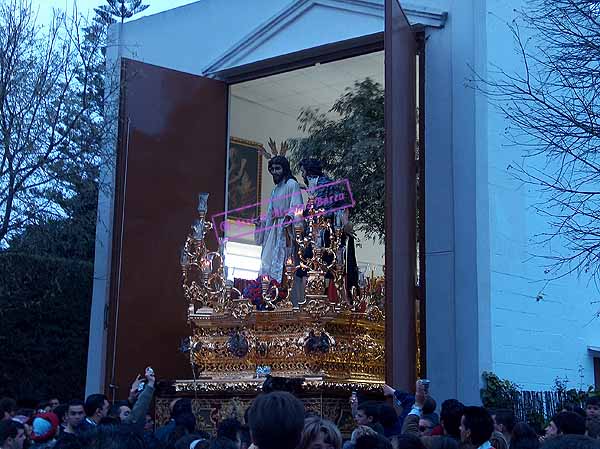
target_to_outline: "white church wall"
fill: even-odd
[[[467,87],[465,82],[469,75],[469,67],[484,68],[486,59],[485,36],[486,12],[483,7],[486,2],[479,0],[447,3],[448,19],[443,29],[426,29],[425,104],[426,202],[427,374],[432,382],[432,395],[439,398],[455,397],[467,403],[479,403],[480,373],[491,368],[491,338],[489,326],[489,260],[486,151],[487,145],[485,131],[486,107],[476,93]]]
[[[540,390],[551,389],[556,377],[568,378],[570,388],[593,384],[593,361],[586,347],[600,344],[599,321],[591,321],[598,307],[589,303],[599,296],[593,285],[588,285],[585,276],[581,279],[571,275],[559,280],[552,280],[543,272],[546,261],[532,256],[548,253],[549,247],[536,245],[536,235],[549,231],[546,218],[536,213],[532,206],[544,198],[535,188],[518,182],[511,174],[511,164],[519,163],[524,153],[521,148],[510,146],[504,132],[508,122],[491,107],[489,114],[489,152],[490,238],[493,369],[499,376],[513,380],[524,388]],[[522,0],[488,2],[488,44],[489,64],[498,64],[507,72],[522,71],[518,50],[512,43],[507,25],[515,16],[514,9],[525,5]],[[552,249],[561,252],[560,244],[555,244]],[[541,292],[542,300],[536,300]]]

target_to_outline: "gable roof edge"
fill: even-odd
[[[281,29],[301,15],[307,10],[316,5],[335,7],[342,7],[349,10],[384,18],[384,4],[370,0],[295,0],[278,13],[261,24],[208,65],[202,71],[204,76],[222,70],[230,62],[246,55],[258,47]],[[440,28],[444,27],[447,17],[447,13],[432,9],[403,2],[403,9],[411,25],[417,25]]]

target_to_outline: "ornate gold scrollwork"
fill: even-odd
[[[370,385],[382,383],[384,376],[384,317],[381,303],[374,289],[366,289],[359,294],[355,289],[350,297],[346,294],[345,269],[343,262],[342,229],[323,216],[323,210],[314,208],[314,198],[309,201],[305,227],[301,222],[293,228],[298,251],[298,265],[290,257],[286,262],[285,269],[287,297],[278,303],[279,289],[270,285],[266,279],[261,283],[262,293],[269,310],[258,311],[236,288],[225,280],[222,254],[206,249],[205,234],[212,229],[212,224],[205,221],[205,210],[200,211],[200,216],[186,240],[181,257],[184,298],[189,302],[188,319],[192,332],[189,343],[190,361],[201,375],[201,384],[218,382],[214,385],[242,385],[233,380],[243,380],[253,386],[260,368],[269,367],[273,375],[327,380],[348,386],[357,381],[365,382]],[[306,272],[305,300],[294,309],[290,301],[290,294],[299,268]],[[333,282],[338,300],[331,300],[326,293],[327,282]]]

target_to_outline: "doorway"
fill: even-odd
[[[356,237],[356,259],[361,287],[383,279],[385,259],[385,232],[384,225],[385,205],[381,194],[385,185],[384,140],[384,51],[378,51],[335,61],[230,85],[229,118],[229,134],[227,211],[232,211],[251,203],[262,203],[256,213],[264,213],[274,186],[273,180],[268,170],[268,159],[262,155],[261,148],[269,150],[269,140],[274,141],[279,147],[283,141],[291,146],[287,156],[298,181],[303,184],[298,168],[298,161],[308,157],[320,159],[325,171],[333,180],[349,179],[359,211],[352,213]],[[251,230],[231,220],[230,233],[226,246],[226,263],[230,280],[241,279],[256,279],[260,266],[260,246],[255,244]]]
[[[180,72],[135,61],[124,61],[122,79],[126,80],[121,96],[118,156],[116,174],[111,262],[109,303],[105,309],[107,331],[105,385],[123,386],[140,365],[145,367],[147,354],[138,350],[141,345],[161,354],[161,366],[155,366],[166,378],[177,379],[190,373],[186,358],[175,351],[188,330],[182,323],[183,307],[179,287],[181,274],[177,262],[181,241],[194,219],[198,192],[211,191],[208,215],[221,212],[227,207],[224,176],[227,171],[227,143],[234,137],[242,144],[259,143],[277,130],[264,129],[265,134],[254,137],[242,127],[250,120],[236,125],[234,115],[230,116],[231,126],[227,129],[227,104],[231,97],[230,109],[233,115],[236,101],[233,94],[255,107],[275,106],[276,95],[252,101],[251,93],[259,91],[257,86],[246,85],[246,92],[239,92],[240,85]],[[385,226],[386,318],[388,365],[387,381],[408,389],[416,375],[415,267],[417,239],[415,230],[416,184],[415,135],[416,131],[415,66],[416,45],[414,35],[396,0],[386,0],[385,64],[385,168]],[[338,56],[328,56],[328,61],[359,66],[348,56],[372,57],[383,48],[381,35],[374,51],[346,54],[347,63]],[[269,191],[269,178],[263,176],[263,163],[256,166],[257,186],[261,197]],[[324,108],[340,96],[338,92],[327,100],[305,101],[302,106]],[[145,332],[138,326],[140,310],[144,310],[144,329],[153,328],[153,333]],[[361,258],[377,270],[377,258],[369,259],[366,251]],[[288,123],[290,133],[298,131],[291,114]],[[296,68],[307,68],[304,60],[290,63]],[[322,94],[328,94],[332,87],[322,81]],[[280,79],[284,94],[292,82]],[[256,74],[244,80],[260,82]],[[316,71],[328,69],[323,61]],[[292,73],[289,66],[276,71]],[[264,66],[278,67],[265,60]],[[290,55],[282,55],[283,60],[290,61]],[[278,135],[278,144],[286,135]],[[420,316],[422,329],[425,317]]]

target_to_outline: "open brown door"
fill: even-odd
[[[416,180],[415,146],[416,124],[416,43],[415,36],[397,0],[385,0],[385,105],[386,205],[386,374],[386,381],[398,388],[413,390],[416,372],[415,281],[416,259],[416,196],[415,192]]]
[[[161,379],[189,378],[191,370],[185,355],[178,352],[181,339],[187,336],[186,315],[187,305],[182,295],[179,253],[192,223],[196,217],[197,196],[200,191],[210,192],[208,216],[225,209],[225,183],[227,148],[227,87],[226,83],[125,59],[122,68],[123,89],[121,95],[119,140],[117,164],[107,359],[107,392],[126,399],[131,381],[148,366],[152,366]],[[208,244],[216,249],[214,238],[211,233]]]

